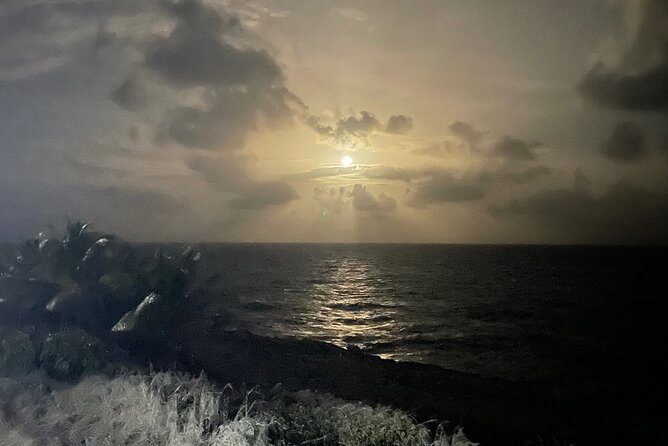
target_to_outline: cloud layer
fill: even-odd
[[[663,0],[640,0],[636,1],[628,1],[626,6],[629,20],[635,20],[617,66],[610,67],[599,61],[582,79],[580,86],[582,92],[596,102],[607,107],[631,110],[668,110],[668,32],[668,4]]]

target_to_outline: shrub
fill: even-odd
[[[114,377],[90,376],[75,385],[51,391],[45,387],[15,380],[0,380],[0,393],[5,401],[0,411],[0,444],[6,444],[13,439],[20,439],[27,444],[93,445],[160,446],[231,446],[298,445],[376,446],[381,444],[419,446],[473,446],[460,431],[453,437],[442,435],[432,440],[427,429],[417,424],[404,412],[344,402],[330,397],[303,392],[298,395],[283,394],[278,401],[251,400],[245,397],[236,405],[233,390],[229,387],[219,389],[202,376],[195,378],[186,375],[171,373],[146,373],[124,372]]]

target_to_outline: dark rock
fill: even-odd
[[[51,377],[55,379],[70,381],[77,379],[84,373],[103,371],[109,371],[121,365],[127,358],[127,353],[114,345],[105,343],[100,339],[92,336],[82,329],[74,327],[59,332],[49,333],[43,343],[39,356],[40,363]]]
[[[26,317],[32,317],[39,313],[43,313],[45,304],[60,290],[60,285],[52,283],[35,280],[10,277],[0,279],[0,320],[16,322]]]
[[[82,279],[92,282],[96,281],[105,274],[112,262],[114,253],[112,240],[106,236],[95,241],[86,252],[80,261],[76,269]]]
[[[23,331],[10,327],[0,327],[0,376],[18,377],[23,376],[36,368],[36,351],[28,334]]]
[[[103,301],[103,296],[101,292],[97,290],[81,288],[79,285],[74,285],[63,290],[55,296],[47,303],[45,307],[48,312],[58,314],[67,322],[75,324],[90,331],[97,333],[103,333],[106,323],[106,316]]]
[[[112,328],[112,332],[119,335],[123,335],[138,339],[157,340],[165,338],[169,328],[169,324],[176,310],[167,299],[158,293],[152,292],[137,306],[135,310],[127,312]]]

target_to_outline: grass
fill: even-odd
[[[264,397],[255,392],[238,393],[228,386],[221,389],[209,382],[204,376],[196,377],[173,373],[142,373],[125,371],[113,377],[90,375],[73,386],[46,380],[42,375],[23,380],[0,378],[0,393],[3,403],[0,407],[0,443],[4,445],[69,445],[104,446],[109,445],[146,446],[224,446],[306,445],[377,446],[387,445],[426,446],[467,446],[472,445],[459,429],[449,436],[442,428],[434,438],[426,427],[418,424],[406,413],[386,408],[346,402],[327,396],[304,391],[296,393],[274,392],[274,396]]]

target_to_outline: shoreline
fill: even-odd
[[[660,425],[645,424],[641,429],[629,429],[632,420],[623,411],[623,402],[605,405],[595,401],[587,403],[558,397],[529,384],[447,370],[435,365],[396,361],[366,354],[355,348],[348,349],[313,340],[290,338],[273,338],[256,335],[246,330],[234,330],[217,316],[195,319],[192,312],[183,312],[173,324],[167,339],[157,339],[153,342],[139,341],[113,335],[107,339],[129,351],[131,363],[155,370],[185,372],[197,377],[202,371],[214,384],[225,385],[230,383],[239,388],[256,387],[270,389],[278,385],[291,393],[307,390],[369,405],[384,405],[410,414],[420,423],[448,420],[452,425],[463,426],[468,436],[478,443],[495,445],[540,444],[545,438],[555,442],[548,444],[627,444],[631,441],[651,441],[659,437]],[[32,321],[33,333],[44,333],[60,329],[57,320]]]
[[[291,338],[273,338],[256,335],[248,331],[229,329],[215,317],[177,323],[171,336],[169,356],[160,355],[163,364],[178,362],[194,374],[202,370],[211,378],[219,382],[270,387],[279,383],[290,391],[309,390],[328,393],[340,398],[372,404],[382,404],[413,414],[419,422],[446,420],[464,427],[469,437],[483,444],[539,444],[545,439],[554,439],[560,444],[626,444],[630,441],[650,440],[659,434],[660,425],[646,425],[647,431],[635,432],[629,426],[622,402],[580,401],[564,398],[527,383],[491,378],[444,369],[436,365],[396,361],[366,354],[355,348],[347,349],[314,340]],[[150,355],[151,349],[141,353]]]

